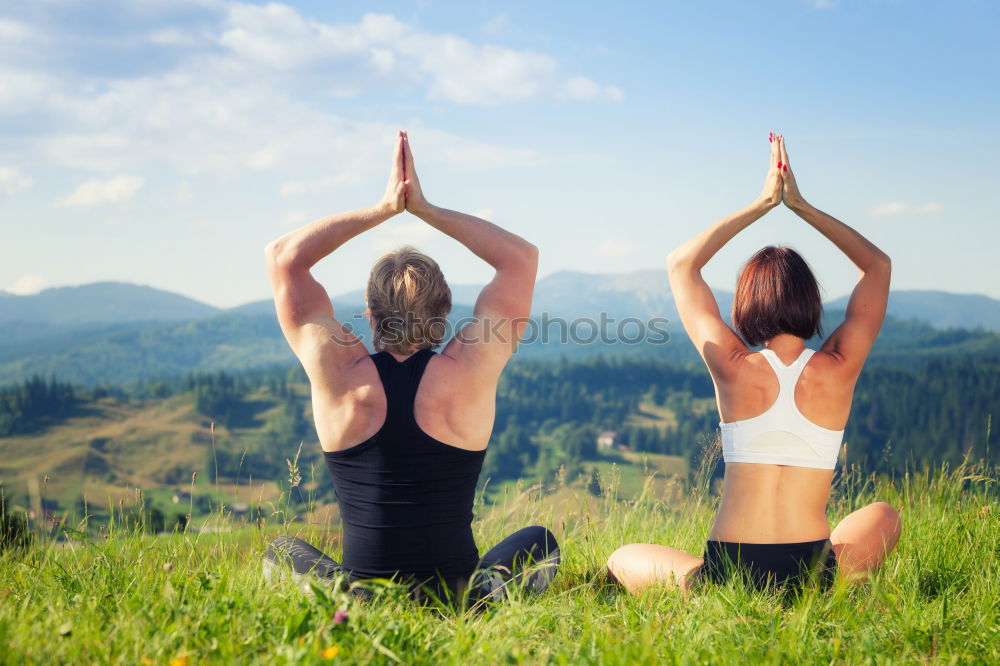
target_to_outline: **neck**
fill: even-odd
[[[778,354],[792,354],[801,353],[805,346],[803,338],[789,334],[781,334],[769,340],[764,343],[764,348],[772,350]]]

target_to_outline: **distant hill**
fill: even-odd
[[[980,328],[993,331],[1000,331],[1000,301],[984,295],[974,294],[958,294],[938,291],[916,290],[893,290],[890,295],[888,312],[895,317],[904,320],[913,319],[926,322],[937,328],[946,329],[954,328],[971,329]],[[849,297],[845,296],[827,304],[832,308],[845,309]]]
[[[551,316],[570,318],[595,316],[604,311],[617,317],[638,317],[661,316],[674,318],[676,313],[665,270],[646,269],[622,274],[587,273],[572,271],[559,271],[539,279],[536,286],[532,307],[533,314],[547,313]],[[470,306],[474,304],[484,285],[458,284],[451,286],[453,303]],[[364,294],[362,290],[355,290],[339,296],[340,301],[363,302]],[[732,301],[732,293],[718,290],[716,294],[722,308],[728,310]],[[244,307],[260,307],[259,302]]]
[[[13,322],[73,326],[157,320],[162,321],[177,321],[209,316],[220,310],[214,307],[174,293],[146,286],[117,282],[100,282],[79,286],[50,288],[34,295],[17,295],[1,292],[0,323]]]
[[[603,312],[618,319],[630,317],[664,317],[674,320],[678,316],[665,270],[645,269],[623,274],[608,274],[559,271],[543,278],[537,282],[533,304],[533,312],[539,313],[546,312],[564,317],[593,317]],[[715,292],[721,310],[726,313],[731,308],[732,293],[720,290]]]
[[[117,283],[100,283],[78,287],[51,289],[31,297],[0,293],[0,385],[38,374],[89,385],[126,383],[182,375],[193,371],[240,370],[274,364],[292,365],[295,361],[276,324],[273,302],[266,299],[223,311],[178,295],[147,287]],[[680,327],[664,270],[642,270],[624,274],[595,274],[561,271],[539,280],[534,303],[536,331],[542,329],[539,318],[544,312],[549,318],[549,338],[543,342],[536,339],[519,347],[518,359],[584,358],[594,356],[638,356],[679,361],[697,361],[697,356]],[[872,357],[897,366],[911,366],[930,355],[1000,353],[1000,308],[1000,302],[984,296],[946,294],[942,292],[892,292],[889,315]],[[611,332],[623,319],[661,317],[669,321],[663,327],[670,337],[668,344],[608,344],[600,340],[579,344],[589,329],[578,328],[576,337],[561,336],[550,320],[558,317],[569,323],[586,317],[598,323],[602,312],[612,319]],[[364,340],[370,335],[367,321],[361,318],[363,295],[359,290],[333,299],[339,318],[352,325]],[[468,316],[481,287],[477,285],[455,285],[452,322]],[[830,333],[841,321],[845,298],[828,303],[825,330]],[[731,308],[732,293],[716,292],[723,314]],[[985,330],[945,329],[963,318],[969,327],[981,326]]]

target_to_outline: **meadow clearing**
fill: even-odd
[[[550,526],[560,540],[564,562],[552,588],[536,599],[519,595],[483,614],[412,603],[399,585],[377,585],[375,600],[364,602],[331,587],[313,586],[308,594],[292,584],[266,584],[261,574],[261,554],[272,536],[287,532],[317,543],[335,558],[339,555],[337,530],[291,519],[243,525],[223,515],[224,530],[153,536],[117,522],[98,529],[52,528],[61,538],[37,538],[30,547],[0,554],[0,664],[84,663],[131,664],[290,663],[338,663],[489,664],[514,663],[615,664],[790,663],[997,663],[1000,659],[997,619],[1000,602],[1000,528],[996,470],[980,463],[910,472],[896,478],[875,478],[854,467],[839,474],[829,512],[832,522],[870,501],[886,501],[902,510],[904,528],[898,549],[867,583],[838,584],[826,594],[813,589],[793,598],[750,590],[737,583],[695,590],[687,597],[661,588],[633,598],[607,579],[604,566],[607,556],[621,544],[637,541],[661,542],[700,553],[716,503],[707,477],[663,479],[651,472],[642,491],[630,497],[620,493],[616,469],[601,475],[603,487],[599,497],[582,482],[526,487],[508,486],[491,504],[480,504],[474,529],[482,550],[528,523]]]

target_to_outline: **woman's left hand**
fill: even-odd
[[[392,215],[402,212],[405,208],[405,201],[406,187],[404,174],[403,138],[405,133],[399,131],[396,138],[393,161],[385,193],[379,205]]]
[[[783,186],[782,171],[778,136],[771,133],[769,139],[771,147],[770,164],[768,172],[762,192],[758,199],[759,202],[769,208],[775,207],[781,203]]]
[[[806,203],[800,192],[795,178],[788,161],[788,156],[783,135],[776,137],[779,148],[779,155],[783,185],[783,193],[782,198],[785,204],[793,210],[801,206]]]

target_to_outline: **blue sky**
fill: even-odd
[[[527,237],[541,248],[541,276],[564,269],[606,273],[661,266],[668,251],[714,220],[752,201],[764,181],[770,129],[785,133],[802,192],[812,203],[858,228],[894,257],[894,288],[977,292],[1000,298],[1000,207],[994,195],[1000,178],[999,3],[986,1],[788,0],[769,2],[300,2],[272,4],[210,0],[7,0],[0,13],[0,289],[26,294],[46,286],[119,279],[169,289],[224,307],[268,296],[261,251],[266,241],[312,218],[374,203],[382,192],[394,129],[408,128],[426,194],[436,204],[480,214]],[[316,270],[332,295],[362,287],[371,262],[383,251],[408,241],[437,257],[452,283],[485,282],[491,271],[450,240],[406,214],[351,242]],[[739,264],[756,249],[768,243],[792,244],[806,254],[830,298],[849,292],[855,274],[847,260],[795,216],[779,208],[739,237],[706,270],[710,284],[731,289]]]

